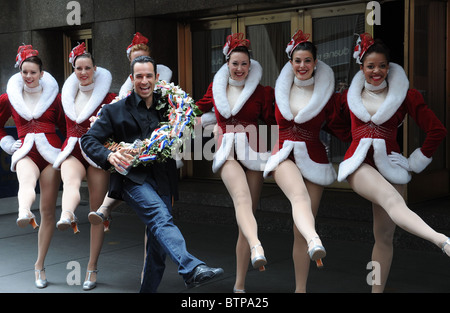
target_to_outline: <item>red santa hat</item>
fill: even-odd
[[[374,44],[374,40],[370,34],[368,33],[364,33],[360,35],[359,34],[354,51],[353,56],[358,64],[362,64],[361,60],[368,49],[368,48]]]
[[[149,42],[148,38],[147,38],[140,33],[138,31],[134,36],[132,41],[130,45],[128,46],[127,50],[127,54],[128,58],[130,58],[131,48],[136,45],[141,44],[145,44],[145,45]]]
[[[230,55],[233,50],[240,46],[246,47],[248,49],[250,46],[250,42],[248,39],[244,39],[244,34],[242,33],[237,33],[227,36],[227,40],[223,48],[223,53],[226,57],[228,59]]]
[[[295,49],[300,43],[307,42],[310,37],[310,34],[304,34],[302,30],[298,30],[292,37],[285,50],[290,60],[292,56],[292,54]]]
[[[75,60],[76,58],[81,55],[86,53],[86,47],[85,42],[84,42],[74,47],[69,55],[69,61],[72,65],[74,68]]]
[[[17,53],[15,67],[20,67],[25,60],[33,56],[38,56],[38,51],[34,49],[33,49],[32,45],[23,45],[18,48],[18,52]]]

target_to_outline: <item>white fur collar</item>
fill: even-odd
[[[91,117],[96,109],[103,101],[110,89],[112,77],[109,71],[103,68],[97,66],[97,69],[94,76],[95,87],[89,100],[78,117],[76,114],[75,105],[75,99],[79,89],[79,82],[74,72],[68,77],[62,88],[61,98],[64,111],[68,118],[69,118],[77,123],[81,123]]]
[[[308,104],[296,114],[294,121],[299,124],[308,121],[317,116],[327,103],[335,89],[334,78],[334,74],[331,68],[322,61],[318,60],[314,76],[314,89],[313,94]],[[290,62],[287,62],[280,73],[275,86],[275,97],[277,105],[281,113],[286,120],[292,120],[294,117],[291,110],[289,101],[290,97],[290,92],[295,76]]]
[[[379,126],[389,120],[402,104],[409,88],[409,81],[402,67],[397,64],[390,62],[389,73],[387,78],[388,86],[388,92],[386,98],[377,111],[373,116],[370,115],[364,106],[362,102],[361,94],[364,87],[365,80],[363,72],[360,70],[353,79],[348,91],[347,99],[350,110],[362,121],[367,122],[371,121]]]
[[[252,59],[249,73],[246,79],[245,85],[236,103],[231,111],[226,92],[227,91],[228,79],[230,75],[227,64],[225,63],[214,76],[213,85],[212,90],[215,104],[219,112],[224,118],[228,118],[232,115],[236,115],[241,109],[254,92],[260,81],[262,76],[262,66],[256,61]]]
[[[39,80],[42,87],[42,93],[38,102],[33,112],[30,111],[27,105],[25,105],[23,97],[24,83],[20,73],[14,74],[8,81],[6,90],[10,103],[19,115],[27,121],[40,118],[51,105],[54,101],[59,91],[59,85],[50,73],[44,71],[43,77]]]

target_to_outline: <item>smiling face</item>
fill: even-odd
[[[40,70],[39,65],[35,63],[24,61],[21,67],[21,75],[24,82],[27,87],[32,88],[39,86],[39,82],[40,78],[42,78],[44,72]]]
[[[232,80],[240,81],[245,80],[248,75],[250,66],[250,60],[248,54],[244,52],[237,51],[233,52],[232,52],[228,61],[228,66],[230,75]]]
[[[295,77],[300,80],[307,80],[311,78],[314,72],[314,69],[317,63],[317,60],[314,60],[313,54],[308,50],[295,50],[290,61],[294,72]]]
[[[364,57],[363,63],[360,67],[364,74],[366,82],[370,84],[375,86],[379,86],[386,78],[389,70],[389,64],[386,57],[383,53],[373,52]]]
[[[93,82],[94,75],[96,68],[97,67],[93,65],[93,60],[87,57],[78,57],[75,62],[75,73],[77,78],[82,86],[86,86],[92,84]]]
[[[147,62],[142,63],[138,62],[134,64],[134,72],[132,78],[133,83],[135,92],[145,101],[150,101],[151,104],[153,92],[155,85],[159,78],[159,74],[155,74],[153,63]]]

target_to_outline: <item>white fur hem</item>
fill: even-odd
[[[287,159],[294,147],[294,143],[293,141],[285,140],[283,144],[282,149],[281,149],[276,153],[270,156],[269,160],[267,162],[266,166],[264,170],[264,177],[267,178],[273,170],[275,170],[277,166],[285,160]]]
[[[264,174],[265,178],[282,162],[287,159],[291,151],[293,150],[295,162],[303,177],[316,184],[324,186],[329,185],[335,181],[337,175],[331,163],[324,164],[313,161],[309,156],[305,142],[301,142],[285,141],[281,150],[277,153],[271,156],[267,164]]]
[[[89,164],[90,165],[96,168],[101,169],[101,167],[95,163],[92,159],[89,158],[87,154],[86,155],[82,148],[81,150],[80,148],[82,155]],[[80,145],[81,148],[81,138],[78,138],[78,142]]]
[[[33,144],[36,144],[37,150],[45,160],[51,164],[53,164],[61,150],[52,146],[48,141],[44,133],[28,133],[25,137],[22,147],[13,154],[11,160],[11,171],[15,172],[16,165],[19,160],[26,156],[33,146]]]
[[[68,139],[67,144],[63,150],[58,154],[58,156],[53,164],[53,166],[55,169],[59,169],[63,161],[66,160],[73,150],[78,140],[77,139],[79,138],[75,137],[71,137],[69,138]]]
[[[411,174],[407,170],[400,166],[390,161],[386,151],[386,145],[384,139],[373,139],[374,154],[374,158],[375,164],[382,175],[385,178],[390,182],[396,184],[404,184],[408,183],[411,179]]]
[[[212,168],[213,173],[216,173],[220,169],[227,159],[230,154],[232,148],[234,143],[234,133],[225,133],[222,138],[221,144],[218,150],[215,152],[213,161]]]
[[[352,156],[344,161],[339,165],[338,180],[340,182],[344,181],[347,177],[357,170],[364,160],[370,147],[373,146],[374,150],[374,161],[378,170],[383,177],[390,182],[396,184],[407,184],[411,179],[411,175],[407,170],[391,161],[387,154],[385,140],[381,139],[363,138]]]
[[[338,172],[338,176],[337,181],[342,182],[360,166],[364,160],[371,145],[373,140],[370,137],[361,139],[359,144],[352,156],[340,163]]]
[[[250,147],[246,133],[227,133],[223,135],[221,144],[218,151],[215,153],[213,163],[212,169],[215,174],[220,168],[221,168],[232,152],[236,151],[236,155],[238,160],[247,168],[251,170],[258,171],[264,171],[266,163],[270,156],[271,152],[259,152],[255,151]]]

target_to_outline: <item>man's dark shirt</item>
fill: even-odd
[[[113,139],[117,142],[124,140],[130,144],[136,139],[142,139],[149,138],[154,130],[159,126],[160,121],[167,120],[165,109],[156,110],[157,102],[159,98],[160,94],[155,92],[153,95],[153,102],[151,108],[147,109],[145,102],[140,96],[134,92],[128,97],[117,102],[106,106],[101,110],[105,110],[104,114],[109,116],[111,126],[118,130],[120,133],[112,133]],[[117,199],[121,199],[122,185],[127,178],[135,183],[140,184],[147,182],[161,195],[171,195],[177,198],[177,188],[178,176],[175,161],[172,159],[168,159],[162,163],[157,161],[147,165],[142,164],[134,168],[125,176],[118,173],[112,173],[110,180],[109,196]],[[103,132],[102,128],[106,130],[104,125],[97,127],[95,123],[92,128],[81,138],[81,144],[86,153],[90,158],[95,157],[104,169],[110,168],[110,163],[106,162],[103,156],[105,152],[90,150],[94,141],[90,138],[82,138],[86,137],[101,138],[105,136]],[[130,104],[136,107],[138,114],[133,115],[127,111]],[[102,117],[96,123],[101,123]]]

